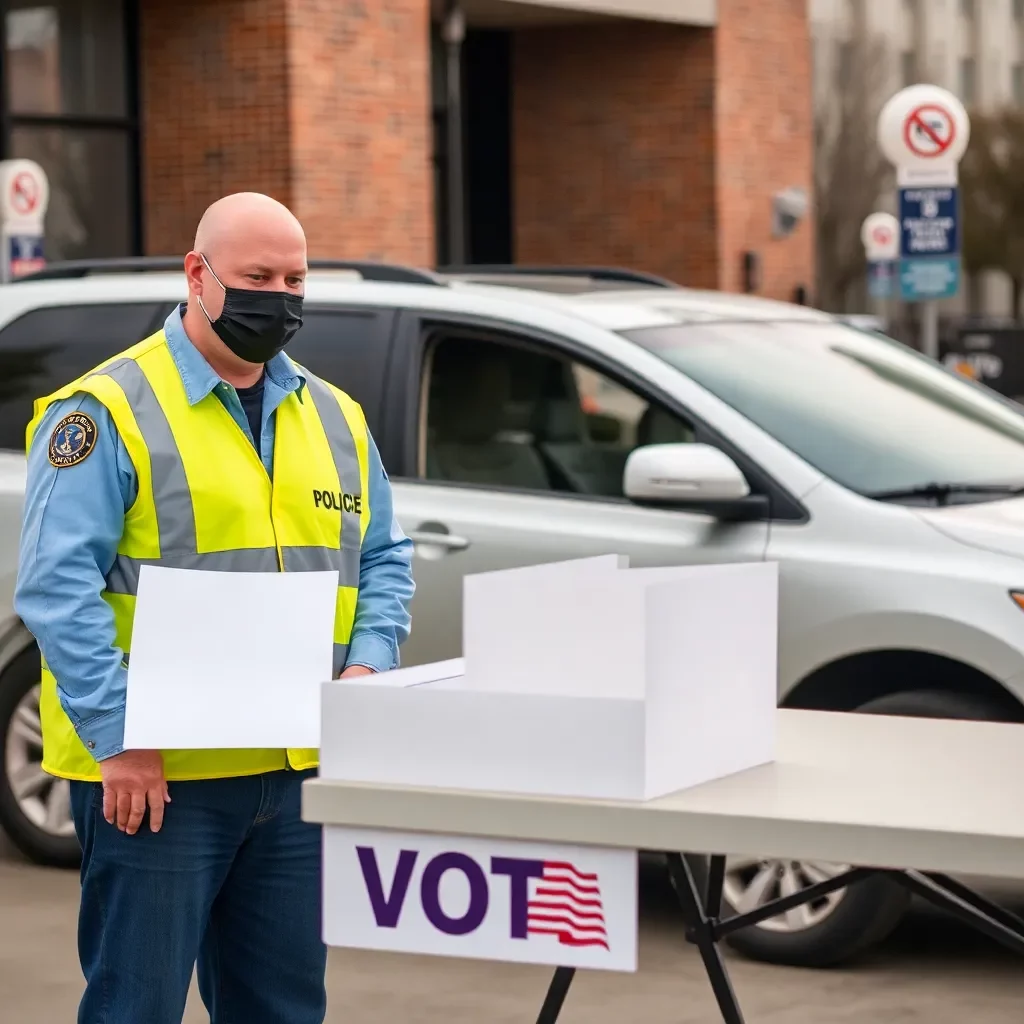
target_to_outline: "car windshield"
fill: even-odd
[[[834,322],[757,322],[667,325],[622,333],[679,370],[751,420],[827,476],[860,494],[898,499],[917,488],[935,495],[935,488],[959,487],[964,494],[985,485],[1024,486],[1024,410],[985,388],[959,377],[896,341]],[[983,491],[968,500],[986,500]]]

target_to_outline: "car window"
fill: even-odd
[[[436,338],[429,350],[425,377],[426,412],[423,424],[419,474],[424,479],[621,499],[624,466],[629,453],[640,444],[693,441],[692,425],[600,373],[567,358],[515,343],[461,334]]]
[[[861,494],[876,495],[947,483],[975,486],[1024,484],[1024,409],[893,341],[837,323],[745,322],[662,326],[625,332],[627,336],[713,393],[832,479]]]
[[[121,304],[88,304],[46,307],[27,312],[0,330],[0,448],[24,452],[25,430],[31,418],[34,401],[71,382],[96,365],[146,337],[157,323],[162,306],[157,303],[125,303]]]
[[[379,434],[384,377],[389,342],[391,313],[372,310],[347,310],[307,307],[303,314],[303,325],[288,345],[287,354],[315,374],[346,392],[362,406],[372,434]]]

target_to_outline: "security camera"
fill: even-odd
[[[791,187],[774,194],[772,201],[772,231],[773,237],[780,238],[785,237],[792,233],[798,223],[806,216],[809,206],[809,198],[806,190],[801,187]]]

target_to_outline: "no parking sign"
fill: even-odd
[[[903,139],[906,150],[915,157],[924,160],[941,160],[951,149],[957,140],[957,128],[956,119],[949,109],[938,103],[919,103],[903,118]]]
[[[900,247],[899,235],[900,223],[891,213],[876,212],[869,215],[862,224],[861,236],[868,264],[868,292],[871,297],[881,299],[890,299],[893,293],[896,268]]]
[[[0,257],[0,279],[6,282],[45,266],[44,249],[44,219],[48,204],[49,188],[46,174],[36,162],[25,159],[0,160],[0,231],[2,235],[2,253]]]
[[[883,152],[896,168],[899,191],[899,272],[901,297],[911,302],[955,296],[960,283],[960,246],[958,181],[957,166],[969,142],[970,124],[965,108],[952,93],[933,85],[914,85],[895,94],[884,107],[878,121],[878,142]]]

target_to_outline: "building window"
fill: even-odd
[[[33,159],[41,165],[49,178],[50,200],[46,220],[46,257],[51,260],[131,255],[140,251],[140,215],[138,197],[138,130],[135,73],[135,0],[49,0],[46,4],[29,0],[0,0],[6,102],[3,143],[6,156]]]
[[[975,9],[973,0],[960,0],[960,10],[962,15],[968,18],[974,18]]]
[[[975,59],[971,58],[965,58],[960,60],[959,77],[959,89],[960,97],[966,106],[975,103],[976,81]]]
[[[1011,85],[1013,102],[1019,105],[1024,105],[1024,64],[1016,63],[1011,68]]]
[[[902,83],[905,87],[915,84],[917,79],[916,60],[916,55],[914,51],[905,51],[900,55]]]

